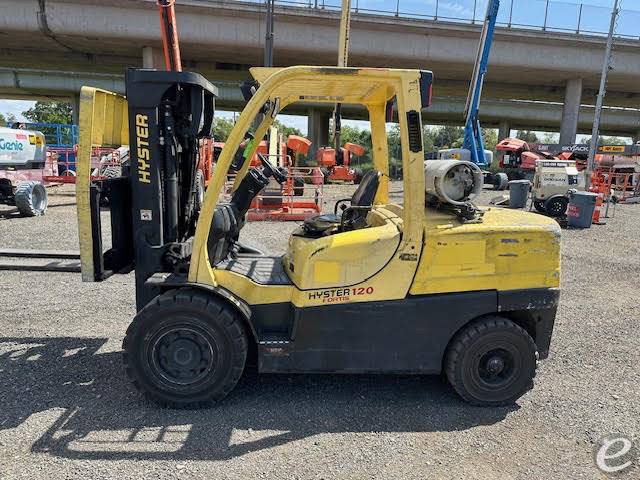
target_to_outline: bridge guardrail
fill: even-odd
[[[575,3],[552,0],[502,0],[497,24],[504,28],[512,28],[603,36],[607,36],[611,12],[611,8],[579,3]],[[448,22],[474,24],[482,25],[488,0],[352,0],[352,9],[355,14],[390,16]],[[622,9],[619,14],[615,35],[620,38],[640,40],[640,10]],[[275,5],[339,11],[341,7],[341,0],[276,0]],[[261,0],[240,0],[245,2],[265,3]]]

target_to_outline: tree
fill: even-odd
[[[538,138],[534,131],[526,130],[519,130],[517,136],[516,134],[516,138],[517,138],[524,141],[528,143],[536,143],[538,142]]]
[[[543,136],[542,141],[543,143],[552,144],[558,143],[559,139],[559,135],[555,133],[547,132],[545,132]]]
[[[39,101],[31,108],[23,112],[24,117],[34,123],[52,123],[70,125],[72,122],[72,108],[70,104],[66,102],[60,102],[56,101],[44,102]]]
[[[453,126],[442,126],[430,131],[430,134],[433,135],[433,145],[435,149],[458,148],[462,146],[464,138],[464,128]]]
[[[302,132],[298,129],[294,127],[290,127],[285,125],[279,121],[278,120],[274,120],[273,125],[274,126],[278,128],[279,132],[281,132],[285,141],[289,135],[293,135],[302,136]]]
[[[486,128],[482,128],[482,134],[484,141],[484,148],[487,150],[496,151],[496,146],[498,142],[498,132],[496,129]]]
[[[226,141],[234,126],[234,124],[232,120],[220,117],[215,117],[212,124],[211,133],[215,141],[222,142],[226,142]]]
[[[613,136],[614,137],[598,136],[598,146],[609,145],[624,145],[628,143],[625,139]],[[591,143],[591,137],[583,137],[583,143],[590,145]]]
[[[0,126],[5,126],[10,128],[17,120],[17,119],[13,113],[8,113],[5,115],[0,114]]]

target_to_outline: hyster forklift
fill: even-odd
[[[216,89],[195,73],[129,70],[126,77],[127,98],[85,86],[81,93],[78,180],[78,214],[83,280],[100,282],[113,274],[135,272],[137,312],[123,341],[125,369],[136,387],[158,403],[176,407],[211,404],[224,398],[236,385],[248,360],[255,360],[260,372],[297,373],[379,373],[444,374],[461,397],[472,404],[493,406],[513,403],[532,387],[538,359],[547,358],[559,297],[560,265],[560,230],[555,221],[527,212],[477,207],[467,200],[477,189],[478,167],[466,161],[424,162],[421,111],[429,106],[432,73],[416,70],[299,66],[250,69],[257,85],[221,152],[201,210],[194,208],[198,139],[209,132]],[[249,142],[229,203],[218,201],[235,154],[250,128],[254,138],[262,139],[279,111],[293,103],[355,104],[367,108],[371,124],[374,169],[366,174],[350,199],[338,202],[333,213],[308,219],[290,235],[287,254],[273,257],[242,244],[244,219],[253,198],[273,179],[283,183],[287,176],[262,155],[260,167],[249,165],[258,142]],[[404,204],[389,202],[386,121],[387,103],[397,104],[402,147]],[[129,143],[131,147],[131,167],[121,178],[89,182],[91,146]],[[110,194],[111,239],[109,248],[103,252],[100,196]],[[429,171],[435,165],[441,175]]]

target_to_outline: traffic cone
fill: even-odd
[[[605,224],[600,222],[600,217],[601,215],[604,202],[604,196],[602,193],[598,193],[598,196],[596,200],[596,207],[595,207],[592,219],[592,224],[600,225],[604,225]]]

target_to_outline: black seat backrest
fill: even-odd
[[[351,206],[365,207],[372,206],[380,183],[381,172],[375,170],[371,170],[364,175],[358,187],[354,193],[351,200]]]
[[[363,228],[366,226],[366,218],[372,207],[380,182],[381,173],[375,169],[366,173],[363,177],[358,187],[354,193],[351,200],[351,208],[348,208],[343,215],[345,228],[352,230]],[[346,219],[344,215],[347,215]]]

